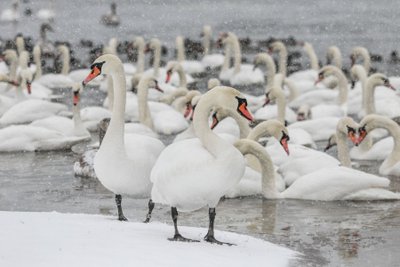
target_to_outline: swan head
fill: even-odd
[[[223,32],[219,34],[219,37],[216,42],[216,46],[219,48],[221,48],[225,43],[226,45],[227,40],[229,36],[230,35],[226,32]]]
[[[282,43],[284,42],[279,41],[275,41],[271,43],[268,46],[268,53],[279,52],[285,50],[286,50],[286,48],[284,44]]]
[[[376,74],[372,74],[368,79],[367,83],[371,84],[375,86],[381,85],[393,90],[397,90],[396,89],[393,85],[392,86],[389,80],[386,75],[379,73],[374,73]]]
[[[322,81],[325,78],[331,75],[335,75],[343,71],[340,70],[340,69],[335,66],[331,65],[327,65],[325,66],[319,70],[318,77],[316,81],[315,80],[315,85]]]
[[[275,119],[272,119],[265,122],[267,131],[277,140],[279,140],[280,143],[283,148],[287,154],[288,156],[289,154],[288,141],[290,140],[289,133],[287,129],[284,124],[283,124],[279,121]]]
[[[385,116],[374,114],[370,114],[368,115],[367,115],[360,121],[360,125],[358,129],[358,143],[361,143],[364,139],[368,133],[376,128],[385,128],[389,129],[394,127],[397,128],[399,127],[397,123],[391,119]]]
[[[162,93],[164,92],[159,86],[158,82],[156,78],[150,75],[142,75],[142,76],[140,79],[138,86],[138,88],[143,88],[143,87],[148,88],[153,88],[161,92]],[[139,90],[141,89],[137,89]]]
[[[263,105],[263,107],[267,105],[272,101],[275,101],[278,96],[281,92],[281,89],[280,89],[275,86],[273,86],[269,88],[268,92],[265,93],[265,101]]]
[[[297,111],[297,121],[303,121],[311,118],[311,110],[309,105],[305,104],[301,106],[300,106],[298,110]]]
[[[369,56],[369,54],[368,50],[364,47],[355,47],[352,49],[352,53],[350,54],[351,66],[352,66],[356,63],[357,57],[361,55],[368,56]]]
[[[123,74],[123,68],[121,60],[116,56],[111,54],[106,54],[97,58],[90,67],[91,71],[82,83],[84,87],[85,86],[92,80],[98,76],[102,74],[111,74],[115,72],[117,68],[121,74],[122,72]]]
[[[184,116],[187,120],[188,118],[191,120],[192,120],[194,109],[194,107],[192,103],[194,98],[200,96],[201,96],[201,94],[200,92],[196,90],[194,90],[187,92],[187,93],[184,97],[186,102],[186,106],[184,112]],[[194,103],[197,104],[197,103],[198,102]]]
[[[75,106],[79,103],[80,99],[80,94],[83,89],[83,87],[81,83],[75,83],[72,85],[73,101],[73,105]]]
[[[211,26],[209,25],[204,25],[203,28],[202,33],[201,31],[200,37],[211,36],[212,32]]]
[[[183,69],[180,63],[176,61],[169,61],[166,67],[166,78],[165,83],[169,83],[170,80],[173,73],[178,71],[182,71],[183,73]]]
[[[133,46],[138,48],[141,47],[145,47],[145,43],[144,38],[139,36],[140,37],[136,37],[133,43]]]
[[[212,78],[208,80],[207,85],[207,89],[210,90],[217,86],[220,86],[221,85],[221,81],[220,83],[219,79],[215,78]]]
[[[359,124],[355,122],[352,118],[348,117],[344,117],[339,120],[337,126],[337,132],[339,132],[345,134],[352,142],[354,144],[357,146],[359,145],[359,137],[357,131],[358,128],[359,130]]]

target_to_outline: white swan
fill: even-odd
[[[69,48],[65,45],[61,45],[57,47],[58,51],[61,55],[62,59],[62,68],[61,73],[57,74],[53,73],[44,74],[40,76],[40,78],[34,80],[46,87],[53,88],[64,88],[71,87],[74,82],[69,76],[70,66],[70,53]],[[34,55],[38,58],[37,67],[37,71],[38,69],[40,74],[42,72],[41,68],[40,59],[40,55]],[[39,53],[40,50],[36,49],[36,53]]]
[[[240,152],[230,144],[224,141],[210,130],[208,123],[208,117],[212,108],[217,105],[229,109],[235,110],[251,121],[252,117],[246,107],[246,100],[233,88],[220,86],[212,89],[202,96],[196,108],[193,120],[195,132],[198,137],[174,143],[166,148],[161,154],[152,170],[151,179],[153,183],[152,196],[154,201],[171,206],[172,216],[175,228],[175,236],[170,240],[190,241],[179,234],[177,226],[178,211],[192,211],[209,205],[210,227],[205,239],[207,241],[222,244],[214,238],[214,230],[215,208],[221,198],[229,189],[239,182],[245,170],[245,161]]]
[[[327,51],[327,56],[326,54],[327,61],[327,65],[333,65],[339,68],[340,69],[342,69],[342,55],[340,49],[336,46],[330,46]]]
[[[30,125],[44,128],[60,132],[61,133],[66,136],[82,137],[82,141],[90,140],[91,138],[90,134],[83,124],[81,119],[80,108],[80,94],[82,89],[82,85],[78,83],[73,85],[72,89],[73,107],[72,106],[73,116],[72,120],[68,118],[61,116],[52,116],[45,118],[33,121]]]
[[[389,131],[394,143],[392,151],[383,162],[379,169],[379,173],[383,175],[400,175],[400,152],[400,145],[399,141],[400,137],[400,126],[389,118],[379,115],[371,114],[366,116],[360,121],[359,136],[359,142],[362,142],[368,133],[374,129],[379,128],[383,128]],[[369,153],[373,153],[372,151]]]
[[[303,176],[298,179],[284,191],[280,193],[276,188],[275,181],[275,177],[273,165],[269,156],[263,147],[257,143],[247,140],[240,140],[237,144],[242,153],[254,155],[259,161],[262,168],[262,193],[264,197],[270,199],[285,198],[304,199],[330,201],[339,200],[374,200],[378,199],[383,200],[400,199],[400,194],[392,192],[386,189],[390,182],[388,179],[344,167],[337,167],[323,168],[319,170]]]
[[[95,60],[91,67],[92,71],[83,82],[84,86],[99,74],[107,74],[112,76],[114,85],[114,104],[110,124],[99,149],[94,159],[94,167],[97,177],[106,188],[115,193],[119,220],[127,220],[123,214],[121,204],[122,199],[121,194],[127,194],[139,197],[144,197],[149,195],[151,186],[150,179],[150,172],[158,156],[165,146],[157,139],[141,135],[129,134],[124,134],[124,120],[126,96],[126,82],[122,64],[119,58],[114,55],[107,54],[101,56]]]
[[[248,85],[255,84],[264,83],[264,76],[260,69],[256,68],[255,70],[253,64],[241,64],[241,52],[240,45],[237,37],[233,32],[223,33],[221,37],[221,42],[232,47],[234,54],[234,64],[233,68],[226,70],[221,70],[219,77],[222,81],[229,81],[230,84],[235,85]]]
[[[222,66],[224,62],[224,55],[220,54],[210,54],[211,49],[210,45],[212,36],[212,33],[211,26],[207,25],[206,24],[203,28],[201,35],[203,37],[203,41],[204,55],[201,61],[204,67],[213,69]]]
[[[293,73],[287,78],[294,80],[308,80],[312,82],[315,81],[318,75],[318,70],[320,69],[319,65],[318,58],[312,45],[308,42],[300,42],[300,43],[307,54],[309,58],[310,62],[309,64],[310,68],[305,70],[301,70]]]
[[[189,74],[200,74],[205,72],[205,68],[203,64],[199,61],[193,60],[186,60],[185,57],[184,40],[182,36],[177,36],[176,39],[177,59],[177,61],[181,64],[184,71]]]
[[[363,65],[367,74],[369,74],[371,66],[371,60],[369,52],[365,47],[361,47],[359,46],[353,48],[350,57],[351,61],[351,65],[354,65],[359,57],[361,57],[363,61]]]

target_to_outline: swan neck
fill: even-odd
[[[240,72],[241,64],[241,50],[238,38],[235,36],[232,37],[232,42],[234,53],[234,73],[236,74]]]
[[[282,46],[279,51],[279,65],[278,70],[279,68],[279,73],[281,73],[285,78],[287,74],[287,60],[288,54],[287,49],[283,46]]]
[[[232,47],[230,43],[226,43],[225,45],[224,52],[224,60],[223,65],[221,69],[221,72],[226,71],[229,69],[230,65],[230,60],[232,51]]]
[[[153,67],[154,72],[154,76],[157,77],[158,77],[159,73],[160,62],[161,58],[161,47],[160,45],[156,45],[154,49]]]
[[[176,69],[178,70],[176,70],[179,76],[179,87],[186,88],[187,86],[187,81],[186,76],[184,72],[182,67],[178,68]]]
[[[42,75],[41,57],[40,47],[36,47],[35,46],[33,54],[35,65],[36,65],[35,80],[39,79]]]
[[[139,82],[137,95],[138,107],[139,119],[140,123],[141,123],[152,129],[154,129],[153,122],[151,116],[150,109],[148,105],[147,98],[148,100],[148,81],[147,79],[143,79]]]
[[[113,83],[113,79],[111,75],[107,75],[107,90],[108,104],[108,108],[112,113],[114,102],[114,92]]]
[[[211,35],[209,31],[204,31],[203,41],[204,55],[204,56],[209,54],[210,52],[211,39]]]
[[[183,38],[178,37],[176,41],[177,51],[177,61],[179,62],[183,62],[185,60],[184,47]]]
[[[138,46],[138,50],[137,67],[137,72],[135,72],[139,74],[144,72],[145,58],[145,52],[144,54],[145,47],[143,43],[142,43]]]
[[[79,103],[75,105],[73,105],[72,109],[73,113],[74,129],[75,135],[81,135],[85,132],[85,128],[81,119],[80,109],[80,105]]]
[[[68,74],[70,70],[70,55],[69,50],[67,47],[65,52],[64,50],[63,53],[63,62],[61,74],[65,75],[69,75]]]
[[[340,162],[343,166],[351,168],[351,162],[349,154],[349,149],[346,142],[347,140],[347,135],[342,132],[337,130],[336,132],[337,138],[337,148],[338,158]]]
[[[376,85],[373,81],[373,79],[370,80],[366,82],[365,93],[365,104],[364,108],[366,115],[375,113],[375,105],[374,96]]]
[[[285,78],[284,81],[284,85],[288,88],[290,93],[288,99],[289,103],[290,102],[297,98],[299,95],[300,94],[298,90],[297,89],[296,84],[295,86],[294,82],[289,79]]]
[[[314,49],[313,48],[311,44],[307,43],[305,46],[306,53],[308,54],[310,61],[311,70],[312,69],[318,71],[319,69],[318,57],[317,56]]]

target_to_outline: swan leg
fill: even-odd
[[[171,207],[171,215],[174,223],[175,233],[174,237],[170,238],[168,238],[168,240],[173,241],[190,242],[200,242],[197,240],[189,239],[184,237],[180,234],[178,230],[177,223],[178,213],[176,207]]]
[[[152,200],[153,199],[149,199],[148,206],[148,212],[146,216],[146,218],[144,222],[145,223],[149,223],[150,221],[152,212],[154,208],[155,204]]]
[[[115,200],[117,205],[118,213],[118,220],[123,221],[128,221],[128,220],[124,215],[122,209],[121,202],[122,204],[122,196],[117,194],[116,196],[115,194]]]
[[[222,242],[221,242],[215,239],[214,234],[214,222],[216,214],[215,209],[216,208],[209,208],[209,227],[207,235],[204,238],[205,241],[216,244],[223,245],[223,244],[231,246],[235,244],[230,243]]]

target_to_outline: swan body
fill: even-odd
[[[211,26],[207,25],[204,25],[202,33],[203,41],[204,55],[201,62],[205,68],[211,68],[211,69],[219,67],[223,65],[224,60],[224,56],[221,54],[210,54],[210,46],[212,35],[212,31]]]

